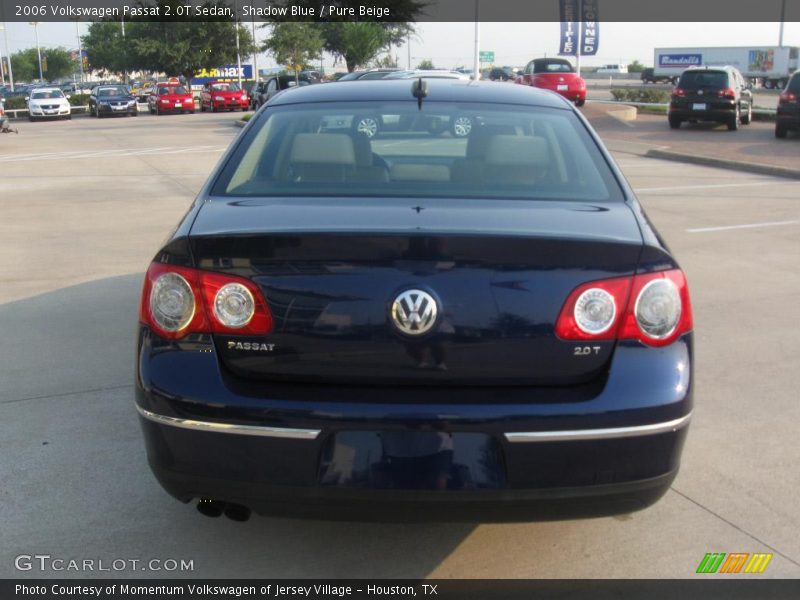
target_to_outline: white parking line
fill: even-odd
[[[634,190],[638,193],[645,192],[666,192],[697,189],[737,188],[740,187],[751,187],[771,185],[800,185],[799,181],[784,181],[763,180],[751,182],[722,184],[703,184],[665,187],[647,188],[638,188]]]
[[[104,157],[113,158],[148,155],[160,155],[190,153],[202,153],[206,152],[217,153],[224,151],[228,146],[209,146],[179,147],[159,147],[140,149],[129,148],[76,152],[63,152],[55,153],[0,156],[0,163],[36,161],[82,159]]]
[[[746,224],[728,226],[724,226],[701,228],[689,229],[685,230],[690,233],[701,233],[721,231],[732,230],[756,228],[792,225],[796,224],[800,224],[800,220],[791,220],[789,221],[770,222]]]

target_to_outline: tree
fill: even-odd
[[[426,59],[422,61],[417,65],[417,69],[424,70],[432,70],[436,68],[433,63],[430,59]]]
[[[123,47],[128,56],[125,65],[132,70],[142,70],[182,76],[189,82],[199,71],[237,62],[237,50],[235,40],[237,25],[239,34],[239,55],[244,56],[253,53],[254,45],[249,29],[233,22],[227,16],[190,18],[183,16],[178,20],[176,7],[184,5],[183,0],[159,0],[160,14],[166,14],[165,5],[172,6],[171,14],[175,16],[171,21],[151,21],[146,17],[126,21],[126,35]],[[219,0],[196,6],[202,9],[224,9],[228,5]]]
[[[42,70],[45,79],[53,80],[74,74],[78,69],[77,61],[73,60],[68,50],[60,47],[40,48],[42,59]],[[12,68],[16,79],[20,81],[39,79],[39,62],[36,48],[30,48],[14,53],[11,57]]]
[[[366,6],[362,0],[337,0],[334,4],[340,12],[333,15],[328,12],[325,16],[325,21],[315,23],[321,33],[324,43],[324,49],[338,59],[343,59],[351,73],[357,66],[365,66],[375,59],[381,51],[404,41],[414,30],[413,23],[429,3],[418,0],[373,0],[369,2],[370,14],[361,15],[361,8]],[[290,6],[309,9],[314,8],[318,17],[320,6],[319,0],[274,0],[271,5]],[[286,16],[273,19],[274,21],[285,22],[293,17]],[[385,16],[378,19],[378,12]],[[381,31],[380,37],[377,32],[378,27]],[[306,21],[315,21],[313,17]]]
[[[360,67],[365,66],[375,59],[379,53],[390,46],[391,36],[387,30],[379,24],[374,22],[345,22],[343,23],[328,23],[324,25],[324,32],[327,40],[326,47],[339,56],[344,60],[349,73]]]
[[[89,27],[88,32],[82,39],[83,47],[87,54],[90,70],[121,74],[137,69],[127,48],[122,33],[121,23],[108,21],[92,23]]]
[[[645,66],[637,60],[635,60],[628,65],[628,72],[633,73],[638,73],[642,72],[645,68]]]
[[[270,38],[263,44],[262,50],[272,53],[277,63],[290,66],[295,72],[295,78],[299,83],[299,71],[305,65],[321,55],[324,43],[319,30],[314,24],[302,22],[281,22],[273,24]]]

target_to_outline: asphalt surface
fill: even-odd
[[[231,577],[429,577],[691,578],[706,552],[771,552],[776,554],[762,577],[800,577],[800,487],[797,386],[800,358],[796,308],[800,287],[800,182],[646,158],[624,150],[616,155],[649,214],[681,262],[690,282],[696,323],[696,408],[679,476],[665,498],[645,511],[613,518],[526,524],[359,524],[254,517],[247,523],[208,519],[165,495],[148,470],[133,401],[134,332],[141,276],[156,249],[182,215],[219,156],[239,130],[231,126],[238,115],[193,115],[21,124],[19,136],[0,136],[0,383],[0,577],[112,576]],[[116,572],[15,571],[14,558],[25,553],[68,559],[192,560],[193,572],[142,571],[140,566]]]

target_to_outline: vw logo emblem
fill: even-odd
[[[424,291],[416,289],[402,291],[394,300],[391,307],[391,317],[394,325],[401,332],[408,335],[415,336],[424,334],[431,330],[436,321],[438,313],[437,303],[433,296]]]

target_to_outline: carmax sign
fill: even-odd
[[[679,68],[684,69],[693,66],[698,66],[702,65],[702,54],[661,54],[659,57],[659,67],[670,68]]]

